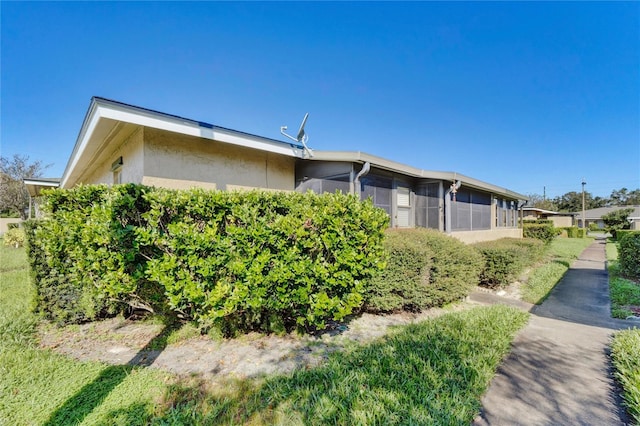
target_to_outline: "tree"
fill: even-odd
[[[546,198],[538,194],[528,194],[529,201],[527,202],[527,206],[552,211],[556,211],[557,207],[552,200]]]
[[[630,227],[630,223],[628,220],[628,216],[635,210],[632,208],[626,208],[613,211],[607,214],[602,216],[602,219],[605,224],[605,229],[615,238],[618,230],[629,229]]]
[[[29,156],[14,154],[13,158],[0,157],[0,212],[7,214],[14,214],[18,215],[23,219],[28,218],[26,213],[29,203],[29,196],[23,181],[24,178],[34,178],[41,177],[44,170],[52,165],[45,165],[40,161],[29,162]]]
[[[553,203],[557,206],[557,210],[561,212],[582,212],[582,192],[572,191],[553,199]],[[585,209],[592,209],[605,206],[609,200],[599,197],[593,197],[591,193],[585,191]]]
[[[610,203],[613,205],[617,205],[621,206],[628,205],[640,205],[640,189],[630,191],[625,187],[618,190],[613,190],[610,197]]]

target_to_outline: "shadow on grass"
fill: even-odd
[[[410,325],[398,332],[364,346],[331,355],[325,365],[307,370],[298,370],[288,375],[272,377],[259,381],[231,381],[208,391],[204,382],[180,383],[172,387],[166,395],[163,413],[153,421],[170,424],[393,424],[401,423],[469,425],[480,408],[480,397],[485,391],[499,363],[508,351],[514,334],[526,323],[527,315],[512,308],[501,306],[444,316],[425,323]]]
[[[106,367],[92,382],[87,384],[55,411],[44,424],[45,426],[74,425],[81,423],[95,408],[99,406],[112,391],[126,379],[135,368],[146,367],[152,365],[166,347],[169,335],[181,326],[177,323],[168,324],[140,350],[126,365],[110,366]]]
[[[571,264],[571,262],[567,260],[560,259],[556,259],[552,262],[555,263],[560,264],[568,268],[570,268]],[[562,279],[561,277],[560,279]],[[558,281],[560,281],[559,279]]]

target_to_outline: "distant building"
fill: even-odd
[[[523,220],[552,220],[554,227],[569,227],[574,226],[575,213],[563,213],[532,207],[522,207],[523,213]]]
[[[604,229],[605,225],[602,217],[614,211],[625,209],[633,209],[633,212],[627,217],[632,227],[629,229],[640,230],[640,206],[635,206],[617,206],[603,207],[587,210],[585,210],[585,220],[587,228],[592,223],[596,224],[599,229]],[[578,227],[582,227],[582,212],[574,213]]]

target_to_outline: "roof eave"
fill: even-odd
[[[421,169],[373,155],[360,151],[323,151],[315,150],[314,155],[310,160],[321,161],[355,162],[362,163],[368,162],[377,168],[394,172],[417,178],[445,180],[450,181],[461,181],[462,185],[498,194],[507,196],[514,199],[525,201],[529,199],[526,195],[520,194],[511,190],[481,181],[456,172],[433,171]]]
[[[93,133],[99,124],[104,120],[133,124],[216,141],[245,147],[291,157],[302,158],[304,154],[303,147],[295,144],[263,137],[177,116],[143,108],[99,97],[93,97],[84,119],[73,150],[66,167],[60,185],[62,187],[67,187],[72,173],[90,144],[94,146],[104,143],[104,141],[93,138]]]

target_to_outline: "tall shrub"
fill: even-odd
[[[613,237],[615,240],[617,237],[617,231],[621,230],[630,229],[630,222],[628,221],[628,217],[634,210],[634,208],[625,208],[613,211],[612,211],[602,216],[602,219],[605,225],[605,228]]]
[[[542,241],[548,244],[558,235],[557,230],[553,227],[553,222],[549,221],[548,223],[531,223],[523,222],[523,238],[534,238]]]
[[[506,238],[494,241],[489,241],[475,244],[475,246],[483,256],[484,260],[484,265],[480,278],[480,284],[490,287],[501,287],[510,284],[523,271],[525,267],[534,263],[542,257],[544,246],[542,241],[534,239],[515,239]]]
[[[627,233],[620,239],[619,243],[618,256],[621,273],[626,276],[631,278],[638,279],[640,278],[640,232],[634,233]]]
[[[101,206],[108,190],[107,186],[82,186],[73,191],[65,190],[52,191],[48,193],[48,203],[43,207],[50,212],[50,219],[41,221],[31,221],[24,223],[28,242],[27,248],[36,289],[36,297],[39,311],[49,318],[61,323],[80,322],[93,319],[99,314],[112,311],[115,307],[99,290],[88,270],[92,266],[93,254],[97,248],[83,237],[83,230],[86,238],[86,229],[94,225],[90,218],[92,209],[96,206]],[[98,233],[97,229],[92,232]]]
[[[76,322],[109,314],[127,305],[165,311],[197,320],[205,327],[215,325],[227,332],[252,329],[274,330],[321,327],[326,319],[340,319],[361,305],[365,282],[382,267],[382,239],[389,217],[369,202],[362,203],[354,197],[340,194],[317,195],[313,194],[251,192],[239,193],[195,190],[187,191],[160,190],[137,185],[90,186],[51,192],[49,196],[49,219],[32,224],[29,229],[30,257],[36,277],[40,307],[53,319],[63,322]]]
[[[467,245],[452,237],[432,229],[420,229],[416,231],[421,233],[421,237],[426,245],[433,251],[434,256],[430,274],[430,285],[429,290],[430,306],[440,306],[466,297],[469,293],[478,283],[480,273],[482,269],[482,257],[473,246]]]
[[[381,300],[386,297],[400,296],[397,300],[411,310],[440,306],[464,298],[478,282],[478,277],[482,267],[482,258],[476,250],[454,238],[432,229],[419,228],[408,230],[390,230],[386,232],[393,242],[386,247],[396,249],[396,258],[390,261],[391,271],[384,272],[386,279],[391,279],[393,285],[402,283],[403,291],[394,293],[384,277],[377,278],[370,285],[373,297]],[[430,259],[416,259],[409,261],[408,257],[412,251],[416,256],[431,255]],[[406,279],[394,276],[393,270],[405,275]],[[413,286],[413,293],[406,291]],[[389,251],[390,259],[394,251]],[[409,247],[400,249],[404,245]],[[424,285],[428,278],[428,285]]]
[[[434,254],[428,244],[423,240],[421,232],[413,230],[388,230],[385,234],[384,246],[386,254],[386,268],[371,280],[366,295],[366,309],[374,312],[413,311],[419,311],[430,306],[430,274],[433,263]]]

